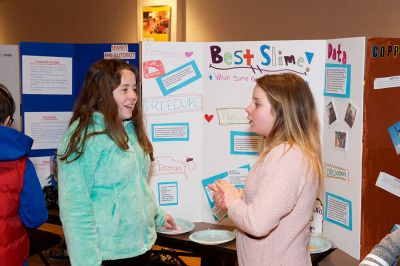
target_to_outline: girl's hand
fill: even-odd
[[[174,220],[171,215],[167,214],[165,214],[164,222],[164,226],[166,229],[173,230],[177,230],[177,227]]]
[[[224,210],[226,210],[226,207],[224,201],[224,196],[223,191],[218,188],[216,184],[209,184],[208,187],[209,189],[214,191],[213,199],[216,206]]]
[[[237,199],[240,199],[243,193],[243,190],[234,188],[230,183],[224,180],[217,180],[215,183],[215,184],[221,192],[222,191],[223,198],[223,202],[226,209],[229,209],[230,206],[233,201]]]
[[[241,199],[242,197],[243,199],[244,190],[240,188],[237,188],[237,192],[239,193]]]

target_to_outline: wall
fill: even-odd
[[[16,44],[21,41],[44,42],[87,43],[130,42],[136,42],[136,1],[126,0],[119,0],[115,1],[101,0],[96,1],[80,0],[57,1],[47,0],[0,0],[0,43],[7,44]]]
[[[230,41],[263,40],[316,39],[362,36],[400,37],[400,29],[398,25],[398,11],[400,7],[400,1],[394,0],[339,0],[330,2],[315,0],[298,1],[286,0],[226,0],[222,1],[208,0],[178,0],[178,5],[183,6],[183,13],[185,26],[179,40],[194,41]],[[88,43],[121,42],[134,42],[138,41],[136,28],[137,14],[137,1],[127,0],[98,0],[94,1],[82,0],[55,1],[49,0],[0,0],[0,44],[16,44],[21,41]]]
[[[400,6],[400,2],[393,0],[384,1],[380,0],[345,0],[329,1],[309,0],[303,1],[281,0],[249,0],[213,1],[209,0],[201,1],[195,1],[187,0],[187,10],[186,22],[187,32],[187,40],[193,41],[258,40],[321,39],[362,36],[400,36],[400,30],[397,26],[398,14],[397,10]]]

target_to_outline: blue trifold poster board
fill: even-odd
[[[65,44],[20,42],[20,58],[22,89],[22,124],[23,132],[34,139],[34,143],[30,157],[49,156],[54,155],[60,135],[66,127],[72,114],[73,106],[78,96],[85,76],[91,65],[96,61],[103,58],[110,59],[114,58],[125,60],[139,68],[139,44]]]

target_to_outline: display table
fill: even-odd
[[[202,222],[195,222],[195,228],[190,232],[178,235],[167,235],[158,233],[156,244],[160,246],[192,252],[194,256],[201,257],[201,266],[233,266],[237,264],[236,245],[236,241],[234,240],[223,244],[215,245],[205,245],[193,242],[194,241],[189,240],[189,235],[194,232],[210,229],[229,230],[231,231],[235,229],[234,227],[221,225]],[[312,262],[315,266],[327,256],[336,249],[333,248],[325,252],[311,255]]]
[[[201,222],[195,222],[195,228],[190,232],[178,235],[167,235],[158,233],[156,242],[155,244],[159,246],[191,252],[192,256],[201,257],[201,266],[231,266],[235,265],[237,261],[236,246],[236,242],[235,240],[219,245],[205,245],[193,242],[194,241],[189,240],[189,235],[194,232],[210,229],[228,230],[233,231],[235,227]],[[321,253],[311,254],[312,264],[315,266],[335,250],[335,248]],[[58,215],[58,211],[48,215],[50,220],[56,224],[61,224]],[[189,252],[187,256],[191,256]]]
[[[195,222],[195,228],[190,232],[184,234],[176,235],[167,235],[158,233],[156,243],[157,245],[181,250],[191,252],[196,256],[201,257],[201,265],[214,266],[233,266],[237,260],[236,251],[236,241],[234,240],[223,244],[215,245],[205,245],[194,242],[188,239],[191,233],[203,230],[211,229],[230,230],[230,231],[234,230],[234,227],[221,225],[202,222]]]

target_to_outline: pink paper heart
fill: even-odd
[[[185,56],[187,57],[191,57],[193,54],[193,52],[185,52]]]

